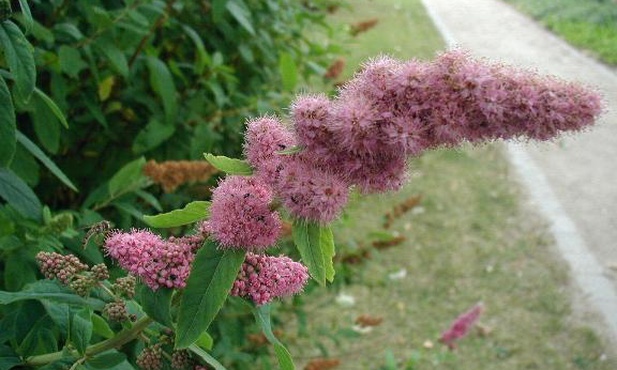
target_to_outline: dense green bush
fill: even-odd
[[[267,112],[277,112],[306,78],[322,74],[335,46],[329,44],[331,31],[323,19],[332,1],[314,2],[243,0],[188,1],[170,0],[30,1],[3,1],[0,46],[3,52],[0,62],[0,198],[0,271],[4,277],[1,287],[13,291],[36,278],[34,255],[40,250],[72,248],[92,263],[102,262],[102,255],[92,248],[82,251],[80,239],[85,232],[80,228],[108,218],[120,227],[140,226],[141,215],[181,205],[190,198],[185,191],[163,196],[141,172],[146,159],[201,159],[204,152],[237,155],[241,149],[241,135],[246,118]]]

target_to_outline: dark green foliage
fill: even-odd
[[[0,25],[0,218],[0,271],[6,278],[0,288],[14,290],[36,278],[35,253],[41,250],[62,250],[67,246],[87,261],[100,263],[100,254],[81,248],[81,239],[89,226],[106,218],[121,229],[144,225],[142,215],[177,208],[194,200],[191,189],[181,189],[175,194],[161,197],[160,190],[141,172],[147,160],[203,159],[204,151],[239,158],[245,119],[261,114],[281,112],[293,94],[307,78],[321,74],[336,48],[328,42],[331,31],[324,20],[330,1],[315,2],[238,0],[195,1],[167,0],[92,0],[66,1],[20,0],[3,3]],[[8,265],[21,260],[28,267],[14,276]]]

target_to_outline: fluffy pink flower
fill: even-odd
[[[213,190],[209,221],[205,223],[205,228],[222,247],[229,248],[238,248],[250,250],[267,248],[275,243],[279,236],[282,224],[278,213],[270,210],[270,206],[273,196],[271,188],[259,178],[242,176],[228,176]]]
[[[311,155],[315,155],[322,157],[329,155],[330,148],[334,145],[334,138],[331,131],[332,117],[331,106],[331,102],[324,94],[319,95],[310,95],[297,97],[292,104],[291,108],[292,118],[299,145],[305,150],[311,152]]]
[[[161,287],[174,288],[183,288],[190,273],[191,264],[194,258],[193,248],[194,244],[185,242],[181,239],[168,241],[149,231],[133,229],[129,232],[115,231],[105,239],[105,248],[108,254],[117,261],[122,268],[134,275],[142,279],[144,283],[154,290]]]
[[[300,293],[303,289],[309,277],[307,267],[284,256],[275,257],[248,253],[236,280],[233,285],[231,295],[238,296],[250,299],[257,305],[262,305],[267,303],[276,298],[280,298],[289,296]]]
[[[458,316],[447,330],[443,332],[439,340],[442,343],[446,344],[451,349],[455,349],[455,344],[454,342],[466,336],[477,321],[479,317],[484,311],[484,306],[482,303],[478,303],[467,311]]]
[[[347,202],[349,189],[349,185],[339,177],[329,171],[314,166],[309,162],[304,161],[297,156],[282,170],[280,184],[278,191],[284,205],[293,216],[322,223],[328,223],[335,219]]]
[[[245,135],[244,152],[247,160],[255,170],[255,175],[272,185],[276,184],[280,172],[286,159],[286,155],[279,154],[280,151],[291,148],[296,145],[296,140],[291,130],[286,127],[282,122],[275,117],[265,116],[249,121],[247,124]]]

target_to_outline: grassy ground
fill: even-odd
[[[535,0],[504,0],[511,3],[521,10],[539,20],[550,29],[574,45],[587,50],[606,63],[617,66],[617,3],[613,1],[590,0],[586,1],[572,0],[539,1]]]
[[[567,269],[558,257],[544,225],[519,200],[521,196],[498,144],[484,147],[434,151],[414,160],[411,166],[409,184],[399,193],[353,199],[348,214],[335,225],[338,258],[352,263],[338,264],[336,281],[332,289],[316,289],[302,298],[305,302],[306,321],[300,325],[292,316],[286,320],[283,338],[301,369],[318,356],[340,360],[339,369],[616,369],[617,363],[605,355],[605,349],[596,335],[572,316]],[[332,20],[344,24],[377,17],[380,21],[375,28],[351,40],[349,44],[353,54],[346,59],[351,70],[361,61],[382,51],[401,58],[428,58],[443,45],[417,0],[357,0],[352,9],[342,10]],[[458,314],[481,300],[487,308],[481,319],[481,329],[462,340],[455,352],[436,342],[440,334]],[[361,314],[384,320],[363,335],[353,325]],[[400,204],[411,204],[418,195],[421,202],[395,218],[385,227],[387,216]],[[383,239],[385,235],[398,236],[400,243],[380,250],[373,247],[373,242]],[[354,297],[355,305],[345,305],[340,297]]]

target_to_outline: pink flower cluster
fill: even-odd
[[[259,178],[244,176],[227,176],[213,191],[209,219],[204,225],[204,229],[210,233],[219,243],[224,248],[240,248],[249,250],[264,249],[274,244],[279,236],[281,228],[281,221],[277,212],[270,210],[270,204],[274,198],[270,187]]]
[[[139,278],[152,289],[156,290],[161,287],[174,288],[183,288],[189,275],[191,264],[194,258],[195,244],[192,239],[184,243],[182,238],[169,240],[165,240],[150,231],[133,229],[129,232],[114,231],[105,239],[105,251],[116,260],[121,267]]]
[[[467,311],[458,316],[447,330],[443,332],[439,340],[442,343],[446,345],[451,349],[455,349],[455,341],[460,339],[466,336],[477,321],[480,316],[484,311],[484,306],[482,303],[478,303]]]
[[[294,261],[287,257],[283,256],[277,257],[248,253],[236,280],[233,285],[231,295],[248,298],[258,305],[266,304],[275,298],[287,297],[298,293],[302,291],[309,277],[307,268],[303,265]]]
[[[271,117],[264,117],[249,122],[245,136],[245,153],[247,160],[255,170],[255,176],[267,184],[292,214],[297,217],[321,223],[327,223],[336,218],[346,203],[350,185],[334,172],[320,166],[309,158],[302,155],[292,154],[280,154],[281,151],[294,148],[297,142],[292,130],[281,122]]]
[[[474,58],[459,49],[441,54],[432,62],[409,61],[403,62],[384,57],[371,61],[331,99],[324,95],[305,95],[297,97],[291,106],[291,126],[270,115],[248,121],[245,134],[244,153],[255,174],[248,178],[231,178],[222,182],[214,192],[208,229],[222,246],[242,248],[250,250],[265,248],[275,243],[279,226],[278,215],[270,210],[273,203],[282,204],[293,217],[323,224],[331,222],[340,214],[348,199],[349,189],[354,186],[364,193],[382,192],[399,189],[406,179],[407,159],[433,148],[458,145],[464,142],[479,143],[499,139],[521,139],[548,140],[564,132],[581,130],[591,125],[602,111],[601,98],[596,92],[578,85]]]

